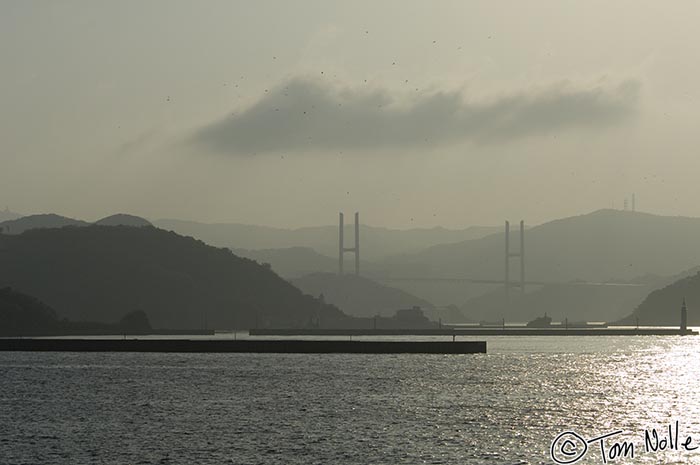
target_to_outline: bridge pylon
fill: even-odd
[[[354,224],[355,228],[355,246],[350,248],[344,248],[344,216],[341,211],[339,214],[339,273],[341,276],[344,272],[344,252],[352,252],[355,256],[355,274],[359,276],[359,259],[360,255],[359,234],[359,212],[355,213]]]
[[[525,235],[524,230],[525,226],[523,220],[521,220],[519,232],[520,246],[518,251],[512,253],[510,246],[510,222],[505,220],[505,263],[504,286],[506,301],[506,305],[508,305],[510,301],[510,287],[519,287],[522,295],[525,291]],[[510,260],[515,259],[519,260],[520,268],[520,277],[519,282],[512,282],[510,278]]]

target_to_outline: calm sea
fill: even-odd
[[[554,463],[550,456],[552,441],[561,433],[572,431],[554,446],[559,459],[574,459],[588,447],[581,463],[700,463],[700,451],[684,451],[684,442],[691,436],[688,448],[700,446],[700,337],[489,337],[486,355],[337,355],[72,353],[0,353],[0,464],[466,464]],[[624,441],[634,446],[634,458],[611,460],[623,450]],[[645,450],[645,431],[652,440],[656,430],[659,450]],[[680,437],[665,444],[662,439],[677,430]],[[620,432],[603,440],[595,437]]]

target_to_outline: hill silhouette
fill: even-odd
[[[152,226],[151,222],[143,218],[137,216],[121,213],[123,214],[115,214],[101,219],[93,223],[97,225],[108,226],[132,226],[137,227],[148,226]]]
[[[37,297],[68,319],[112,323],[132,308],[143,309],[157,328],[242,328],[260,326],[303,327],[318,312],[322,312],[324,321],[342,320],[346,318],[338,309],[330,305],[322,305],[313,297],[306,295],[263,265],[235,255],[230,251],[209,246],[200,241],[152,227],[102,226],[93,225],[79,228],[35,229],[17,235],[0,235],[0,283]]]
[[[409,308],[417,306],[429,312],[434,307],[431,303],[398,289],[386,286],[367,278],[350,274],[339,275],[335,273],[313,273],[290,281],[305,292],[316,296],[322,294],[327,302],[336,306],[349,315],[360,317],[373,317],[377,315],[388,317],[395,314],[397,310]]]
[[[28,230],[42,228],[59,228],[67,226],[86,226],[90,224],[87,222],[54,214],[38,214],[21,217],[13,220],[3,221],[0,225],[4,234],[19,234]]]
[[[338,252],[338,229],[337,225],[287,229],[253,225],[226,223],[210,224],[171,219],[154,220],[156,226],[200,239],[212,245],[234,249],[277,249],[293,247],[307,247],[327,256],[336,257]],[[459,230],[453,230],[442,228],[421,228],[402,230],[360,225],[362,259],[373,260],[395,254],[415,252],[436,244],[454,242],[481,237],[496,232],[501,228],[477,226]],[[345,225],[345,239],[354,242],[354,225]]]
[[[65,318],[60,318],[55,310],[37,299],[8,287],[0,288],[0,337],[69,335],[74,334],[147,334],[151,332],[152,328],[145,312],[137,310],[127,313],[117,322],[112,324],[106,323],[82,322],[71,321]]]
[[[619,320],[615,324],[630,325],[647,325],[678,326],[680,321],[680,310],[683,300],[686,299],[688,312],[688,325],[700,326],[700,271],[692,275],[684,277],[662,288],[651,292],[634,310],[631,314]]]
[[[49,213],[25,216],[19,216],[15,218],[5,220],[0,223],[0,227],[5,234],[19,234],[27,230],[43,228],[58,228],[68,226],[89,226],[91,223],[85,221]],[[116,214],[101,219],[93,224],[108,226],[116,226],[120,225],[129,226],[152,226],[148,220],[137,216],[126,214]]]
[[[602,282],[628,281],[646,274],[670,276],[700,263],[700,249],[696,246],[700,231],[700,218],[674,217],[619,210],[599,210],[589,214],[556,220],[529,228],[526,233],[526,276],[527,280],[564,283],[575,281]],[[498,233],[483,238],[434,246],[420,252],[391,257],[376,265],[380,273],[391,276],[447,277],[461,277],[503,280],[504,266],[504,233]],[[496,290],[495,286],[472,285],[441,287],[434,293],[418,284],[407,282],[396,285],[407,291],[440,305],[453,302],[463,302],[473,297]],[[519,244],[516,231],[511,239],[512,252],[517,252]],[[517,280],[518,264],[514,260],[511,272],[512,279]]]
[[[0,288],[0,336],[11,336],[35,334],[47,334],[56,332],[61,327],[61,323],[55,310],[37,299],[28,295],[19,292],[9,287]]]

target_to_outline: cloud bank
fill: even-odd
[[[471,140],[476,143],[500,143],[524,137],[546,134],[563,129],[607,127],[618,123],[635,113],[638,105],[640,84],[635,80],[626,80],[614,85],[577,86],[563,82],[539,89],[519,92],[483,101],[468,101],[461,92],[447,91],[415,96],[394,94],[385,89],[372,89],[330,86],[316,79],[294,78],[265,94],[263,98],[245,110],[201,128],[194,136],[194,142],[216,151],[242,156],[262,153],[313,150],[358,150],[442,145]]]

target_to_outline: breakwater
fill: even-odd
[[[596,328],[529,328],[525,327],[485,328],[456,328],[414,329],[250,329],[250,335],[255,336],[630,336],[651,335],[655,336],[690,335],[698,335],[698,331],[688,330],[682,330],[678,328],[622,328],[618,327]]]
[[[359,341],[337,340],[210,340],[166,339],[33,339],[6,338],[0,340],[0,351],[49,351],[72,352],[157,352],[208,353],[341,353],[376,354],[420,353],[427,354],[466,354],[486,352],[486,341]]]

